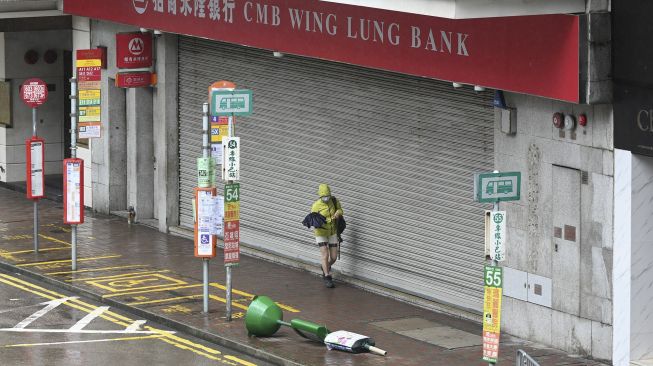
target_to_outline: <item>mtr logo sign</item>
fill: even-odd
[[[132,33],[120,33],[116,35],[116,47],[117,67],[120,69],[127,69],[148,68],[152,66],[152,33],[146,33],[134,32]],[[139,3],[139,0],[134,0],[134,4]]]

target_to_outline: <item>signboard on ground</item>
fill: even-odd
[[[211,107],[210,111],[212,116],[244,115],[248,115],[252,113],[252,107],[253,99],[251,90],[242,89],[244,90],[235,90],[231,91],[223,90],[213,90],[211,94]]]
[[[76,63],[78,83],[78,135],[79,139],[97,138],[101,137],[101,84],[102,52],[93,52],[97,50],[78,50]]]
[[[129,33],[120,33],[116,34],[116,64],[119,69],[125,69],[148,68],[152,66],[152,34],[148,32],[144,33],[140,32],[133,32]]]
[[[484,271],[485,294],[484,299],[483,326],[483,360],[492,363],[497,363],[498,358],[500,334],[501,310],[503,275],[502,267],[488,266],[486,264]]]
[[[20,92],[20,96],[23,102],[31,108],[37,108],[41,105],[47,100],[48,94],[47,84],[41,79],[32,78],[25,81],[21,86]]]
[[[64,159],[63,165],[64,198],[64,224],[82,224],[84,221],[84,196],[82,191],[83,187],[83,174],[84,170],[83,159]]]
[[[215,219],[214,219],[217,203],[215,199],[216,193],[216,188],[195,188],[195,202],[196,202],[194,235],[195,257],[202,258],[212,258],[216,256],[216,249],[217,238],[215,234]]]
[[[485,173],[475,174],[474,195],[476,201],[485,203],[494,202],[520,200],[521,172],[505,172],[503,173]]]
[[[235,181],[240,179],[240,137],[225,137],[222,141],[223,152],[222,175],[222,180]]]
[[[486,211],[486,218],[485,223],[486,227],[485,248],[486,256],[490,256],[491,259],[497,261],[505,261],[506,222],[506,211]]]

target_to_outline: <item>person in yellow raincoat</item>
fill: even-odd
[[[321,264],[325,286],[329,288],[335,287],[331,273],[331,268],[337,259],[339,242],[337,232],[337,220],[343,216],[343,211],[340,202],[331,195],[330,187],[326,184],[320,184],[318,191],[319,199],[312,204],[311,213],[318,213],[326,218],[326,223],[321,227],[314,230],[316,241],[319,247],[321,256]]]

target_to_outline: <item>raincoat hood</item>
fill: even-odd
[[[318,194],[320,197],[329,196],[331,195],[330,189],[328,185],[326,184],[321,184],[319,185]]]

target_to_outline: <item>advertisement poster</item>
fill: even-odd
[[[500,335],[502,289],[503,272],[501,267],[489,266],[485,266],[484,273],[485,291],[484,300],[483,323],[483,360],[492,363],[497,363],[498,358]]]

